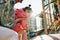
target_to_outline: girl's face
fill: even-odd
[[[28,10],[24,11],[26,12],[26,16],[29,17],[30,17],[30,11]]]

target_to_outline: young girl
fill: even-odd
[[[26,29],[27,30],[28,29],[27,24],[27,20],[30,15],[28,14],[31,12],[31,8],[30,7],[26,7],[22,9],[16,9],[15,12],[15,19],[17,23],[14,25],[13,30],[14,30],[18,33],[19,37],[19,40],[28,40],[27,35]]]

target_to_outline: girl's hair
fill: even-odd
[[[30,5],[27,7],[23,8],[24,12],[25,11],[27,10],[32,11],[31,7],[30,9],[31,5]]]

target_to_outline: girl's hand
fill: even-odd
[[[17,19],[16,18],[16,22],[18,22],[22,20],[21,18]]]
[[[22,21],[23,20],[27,18],[19,18],[15,20],[17,21],[16,22]]]

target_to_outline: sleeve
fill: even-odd
[[[24,30],[27,30],[28,26],[27,25],[27,20],[23,20],[22,23],[21,23]]]

